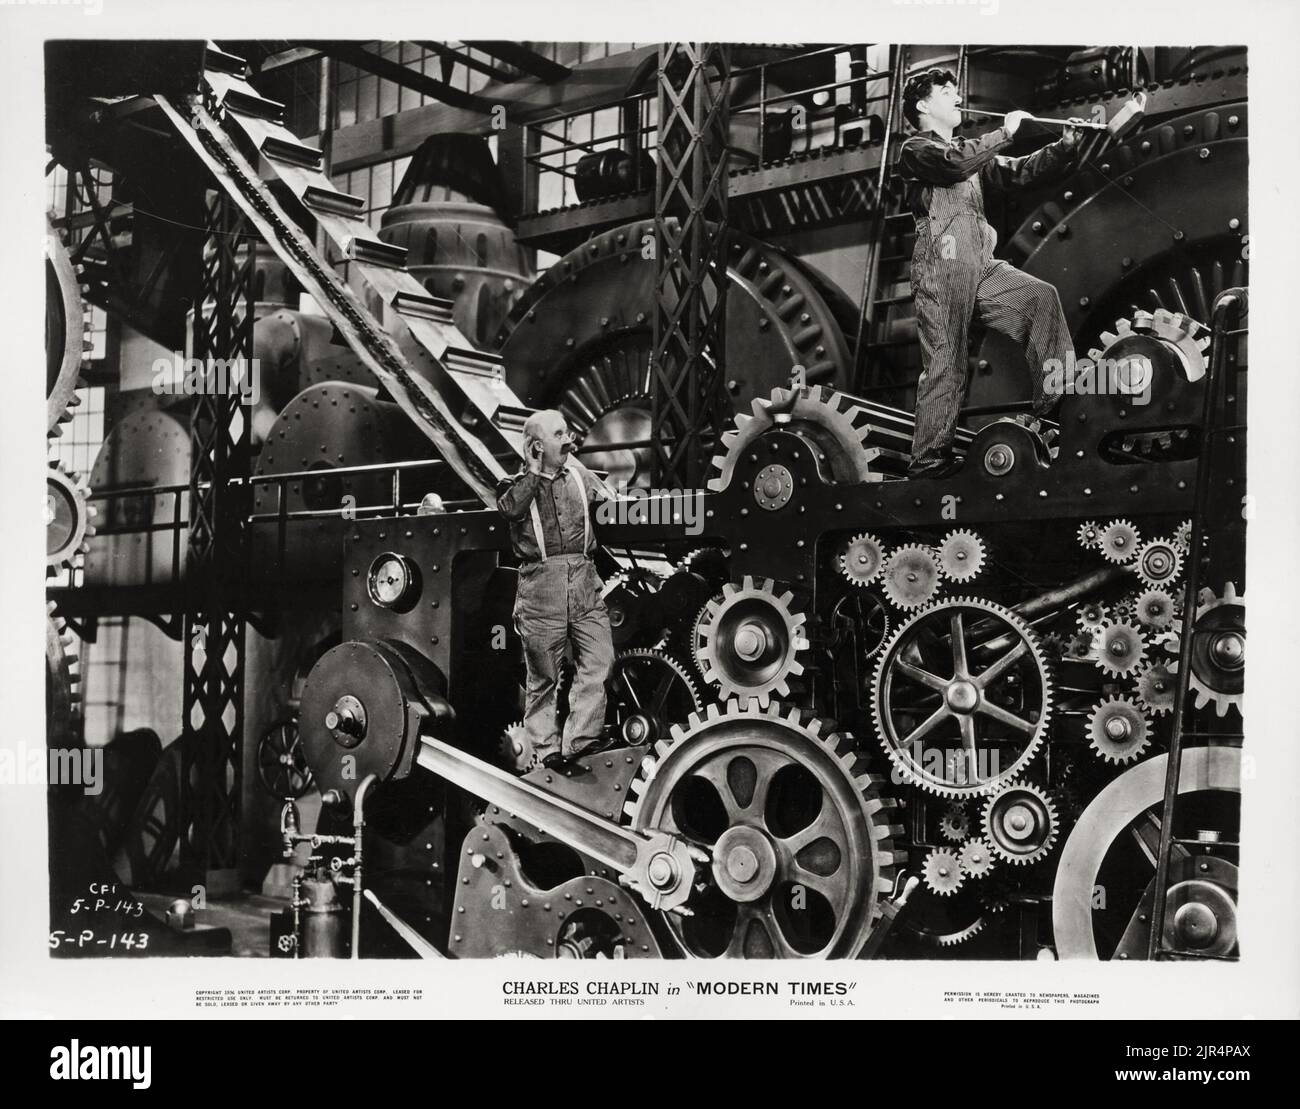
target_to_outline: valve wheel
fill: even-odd
[[[304,796],[314,785],[313,775],[308,765],[296,718],[286,717],[272,723],[261,736],[257,749],[257,768],[259,780],[268,793],[278,798],[296,800]]]

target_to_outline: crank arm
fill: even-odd
[[[621,883],[639,893],[653,909],[692,915],[684,905],[694,886],[697,864],[709,862],[707,854],[669,833],[644,834],[611,822],[569,801],[549,793],[436,738],[421,736],[416,762],[425,769],[534,826],[619,873]]]
[[[919,879],[914,875],[900,874],[895,885],[895,896],[881,900],[881,915],[858,955],[857,959],[870,959],[875,957],[892,930],[897,918],[920,883]]]

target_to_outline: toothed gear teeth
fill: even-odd
[[[752,415],[738,415],[735,420],[735,436],[725,452],[711,460],[714,472],[707,485],[713,491],[724,491],[731,482],[737,465],[747,454],[756,440],[773,428],[796,434],[810,441],[824,458],[832,480],[838,483],[857,484],[882,480],[883,475],[872,468],[880,452],[870,441],[876,429],[869,420],[858,426],[857,421],[864,412],[850,404],[847,412],[841,408],[849,402],[844,395],[820,386],[793,388],[776,387],[768,398],[755,398],[751,406]]]
[[[615,657],[609,696],[625,742],[634,747],[654,742],[673,726],[669,717],[699,711],[703,704],[695,681],[685,667],[671,654],[656,648],[632,648],[618,652]],[[638,696],[636,688],[647,670],[651,676],[652,687]],[[624,703],[624,690],[631,704]]]
[[[879,796],[880,777],[856,771],[855,745],[850,734],[796,706],[734,699],[691,715],[688,725],[675,727],[658,758],[641,761],[624,811],[637,831],[661,830],[670,812],[679,821],[695,797],[695,787],[713,788],[727,814],[728,826],[712,843],[714,893],[734,900],[742,914],[754,901],[744,886],[753,877],[754,837],[782,838],[788,833],[767,828],[768,806],[750,813],[747,807],[760,790],[772,805],[771,775],[790,765],[801,766],[810,778],[821,784],[829,812],[820,835],[833,841],[842,858],[855,859],[855,867],[835,870],[836,880],[850,883],[824,947],[814,953],[772,940],[776,957],[853,957],[858,954],[882,908],[880,898],[893,889],[895,869],[907,856],[893,841],[903,831],[891,822],[896,804]],[[689,957],[711,957],[722,954],[751,958],[745,935],[733,935],[726,952],[697,950],[675,913],[663,917]],[[769,889],[774,892],[798,880],[797,856],[776,852]],[[706,867],[700,879],[711,880]],[[690,790],[678,791],[688,781]]]
[[[1086,549],[1099,549],[1101,540],[1102,530],[1099,524],[1094,521],[1085,521],[1080,525],[1076,534],[1079,543]]]
[[[1119,564],[1126,563],[1135,557],[1140,544],[1140,534],[1134,525],[1127,520],[1119,519],[1111,522],[1103,529],[1100,548],[1103,557],[1112,562]]]
[[[1182,571],[1183,553],[1172,539],[1156,538],[1142,544],[1131,567],[1149,588],[1169,588],[1177,581]]]
[[[940,832],[948,840],[955,843],[960,843],[968,837],[970,830],[969,818],[963,806],[959,804],[951,804],[946,809],[940,821]]]
[[[1077,621],[1080,628],[1085,631],[1096,631],[1101,629],[1110,617],[1110,613],[1105,605],[1099,602],[1085,602],[1078,607],[1077,614]]]
[[[1157,663],[1153,663],[1142,670],[1137,679],[1136,694],[1141,704],[1153,714],[1162,715],[1173,711],[1176,692],[1176,678],[1174,672],[1170,667]]]
[[[1089,717],[1087,727],[1091,747],[1098,756],[1113,765],[1122,765],[1135,761],[1145,752],[1150,742],[1150,724],[1140,706],[1127,696],[1113,695],[1095,706]]]
[[[511,724],[504,730],[498,741],[498,753],[501,765],[506,769],[518,775],[524,775],[536,765],[536,756],[531,742],[527,736],[523,722],[519,721]]]
[[[933,599],[940,587],[942,573],[938,558],[930,548],[916,544],[909,544],[899,548],[888,557],[882,569],[884,592],[896,606],[905,611],[915,610]]]
[[[1221,596],[1210,589],[1202,590],[1196,611],[1192,637],[1191,668],[1188,677],[1188,690],[1194,694],[1197,709],[1213,705],[1217,717],[1224,717],[1232,707],[1240,712],[1244,686],[1245,645],[1246,637],[1244,595],[1238,595],[1234,582],[1226,582]],[[1172,653],[1179,653],[1178,637],[1174,637],[1168,648]]]
[[[1183,554],[1186,555],[1190,548],[1192,525],[1192,520],[1185,520],[1180,524],[1175,533],[1173,540]]]
[[[971,878],[978,879],[985,877],[993,870],[995,861],[992,850],[983,838],[978,837],[967,840],[960,850],[959,860],[962,871]]]
[[[885,559],[884,546],[877,538],[868,533],[862,533],[849,540],[840,554],[838,560],[838,566],[843,576],[855,586],[866,586],[876,579],[880,573]]]
[[[986,795],[1019,773],[1033,760],[1043,741],[1052,708],[1052,677],[1039,643],[1029,626],[1011,611],[986,600],[966,597],[937,601],[901,625],[881,652],[872,680],[872,712],[876,731],[897,781],[905,781],[935,795],[955,798]],[[1000,633],[991,633],[986,641],[1007,640],[1013,643],[978,675],[991,674],[987,686],[958,676],[955,641],[942,637],[957,621],[965,634],[966,621],[991,620],[1003,625]],[[915,700],[894,700],[901,686],[940,700],[930,717],[915,708]],[[927,666],[918,666],[912,653],[923,641],[935,654]],[[975,755],[967,755],[966,728],[974,727]],[[956,729],[958,735],[936,737],[940,724]],[[1002,765],[1006,748],[1011,747],[1010,765]],[[1002,703],[1010,698],[1019,711],[1013,712]],[[980,751],[980,729],[986,745]]]
[[[1089,631],[1082,631],[1068,639],[1064,656],[1075,662],[1089,661],[1095,661],[1097,648],[1097,637],[1095,632]]]
[[[958,855],[950,850],[936,848],[931,850],[925,860],[923,867],[924,880],[928,888],[937,895],[946,897],[955,894],[962,886],[965,876],[962,871]]]
[[[1175,616],[1175,607],[1174,598],[1161,589],[1149,589],[1138,597],[1135,607],[1136,618],[1142,626],[1153,629],[1164,629],[1171,625]]]
[[[78,739],[77,728],[81,716],[82,698],[80,666],[75,646],[76,640],[65,622],[57,613],[54,602],[47,602],[46,643],[46,686],[47,734],[51,748],[75,743]]]
[[[1096,664],[1107,673],[1119,676],[1127,675],[1135,672],[1146,657],[1145,642],[1138,627],[1127,623],[1108,622],[1097,632],[1097,651]]]
[[[46,234],[47,298],[47,318],[54,326],[47,328],[47,342],[52,345],[46,356],[52,373],[47,374],[47,435],[57,437],[60,433],[59,425],[71,420],[71,409],[81,402],[75,391],[83,385],[81,373],[91,348],[86,331],[87,323],[83,288],[62,235],[47,219]]]
[[[959,529],[949,533],[940,545],[937,552],[942,573],[950,580],[962,583],[972,580],[981,572],[985,562],[986,554],[983,542],[974,532]]]
[[[772,698],[789,695],[789,679],[805,672],[800,655],[808,649],[804,612],[794,610],[792,592],[776,593],[773,581],[745,576],[741,585],[727,584],[720,601],[711,601],[698,628],[696,659],[705,681],[717,689],[719,696],[752,699],[765,707]]]
[[[1054,803],[1045,791],[1030,783],[1021,781],[1009,784],[987,799],[983,812],[982,835],[992,850],[1003,861],[1019,866],[1028,865],[1038,861],[1050,853],[1059,832],[1059,822]]]
[[[59,462],[50,462],[47,471],[46,510],[47,550],[47,568],[60,568],[71,564],[77,556],[85,552],[87,539],[96,533],[91,521],[97,513],[87,500],[90,491],[84,480],[70,472]]]

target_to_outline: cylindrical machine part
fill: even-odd
[[[346,935],[344,927],[344,906],[335,882],[327,876],[305,877],[301,883],[302,893],[300,951],[303,958],[342,958],[346,956]]]
[[[386,210],[379,233],[380,240],[408,248],[406,268],[430,294],[452,301],[455,324],[477,347],[490,347],[513,306],[535,276],[524,250],[516,241],[513,233],[490,207],[466,201],[444,200],[408,204]]]

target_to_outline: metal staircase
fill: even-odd
[[[231,198],[349,342],[390,395],[427,436],[442,457],[486,505],[495,505],[495,484],[514,470],[522,455],[522,426],[530,411],[506,385],[501,358],[475,349],[452,321],[452,302],[430,295],[404,267],[405,249],[380,241],[365,222],[363,199],[338,191],[323,171],[323,152],[300,142],[282,123],[284,105],[261,96],[247,81],[246,61],[208,43],[199,92],[182,100],[155,97],[168,119],[209,170],[217,186]],[[280,200],[287,193],[299,203],[367,291],[365,303],[320,254],[312,240]]]

